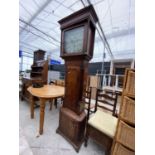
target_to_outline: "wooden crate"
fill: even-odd
[[[115,143],[114,150],[113,151],[113,155],[135,155],[135,152],[132,151],[126,148],[122,145],[119,143]]]
[[[133,71],[128,71],[128,75],[127,78],[124,92],[125,94],[126,95],[134,98],[135,96],[135,72]]]
[[[118,126],[118,128],[116,136],[116,141],[129,148],[130,149],[135,150],[135,128],[132,127],[120,120]]]
[[[120,116],[122,120],[126,121],[126,122],[131,124],[135,124],[135,100],[132,99],[126,96],[124,96],[123,99],[122,106],[120,110]]]

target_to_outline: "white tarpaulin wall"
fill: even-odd
[[[88,0],[20,0],[19,3],[20,9],[19,7],[20,15],[19,14],[20,40],[19,45],[20,50],[31,53],[38,49],[42,49],[46,51],[48,55],[51,55],[52,59],[59,60],[63,62],[60,57],[60,27],[58,21],[64,17],[69,15],[78,10],[88,5]],[[134,58],[135,48],[135,0],[89,0],[94,7],[99,18],[101,25],[114,58],[115,59],[130,59]],[[103,42],[99,36],[98,32],[96,32],[95,41],[94,55],[91,61],[96,62],[103,61],[104,46]],[[109,53],[109,51],[105,49],[106,54],[105,61],[111,60]]]

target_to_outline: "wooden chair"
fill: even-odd
[[[57,100],[60,99],[61,101],[61,105],[63,102],[64,98],[63,97],[59,97],[59,98],[52,99],[50,102],[50,110],[52,110],[52,106],[54,102],[55,108],[57,108]],[[49,83],[52,84],[64,87],[65,85],[64,80],[56,80]]]
[[[65,81],[63,80],[56,80],[56,84],[55,82],[56,85],[64,87],[65,85]],[[62,105],[63,103],[64,97],[58,97],[60,98],[56,98],[56,100],[55,104],[57,108],[57,99],[58,99],[62,100],[60,101]]]
[[[104,91],[101,89],[97,89],[96,96],[96,102],[95,107],[96,105],[95,110],[96,112],[97,110],[97,108],[101,108],[111,113],[112,113],[113,116],[116,116],[116,110],[117,100],[117,96],[116,92]]]
[[[87,121],[89,118],[90,114],[95,112],[95,106],[96,108],[95,103],[96,102],[93,102],[91,97],[92,93],[92,87],[87,88],[83,93],[82,100],[82,101],[84,104],[85,108],[87,111]],[[88,114],[89,112],[89,116]]]
[[[91,138],[97,143],[103,147],[105,151],[105,155],[110,155],[113,140],[116,130],[117,122],[117,118],[108,113],[105,112],[100,110],[97,110],[95,114],[88,120],[86,129],[85,142],[85,146],[87,146],[88,140],[88,138]]]
[[[105,155],[110,155],[111,148],[112,144],[116,129],[117,122],[117,118],[115,117],[116,101],[116,94],[114,97],[114,94],[110,94],[101,90],[102,89],[97,89],[96,97],[95,112],[93,116],[89,118],[89,116],[87,116],[88,119],[86,127],[85,144],[85,146],[87,146],[87,142],[89,137],[90,137],[103,147],[105,151]],[[89,114],[90,113],[86,114],[89,115]],[[111,113],[108,113],[109,112]]]
[[[50,106],[50,110],[52,110],[52,106],[55,101],[55,99],[50,99],[49,102]],[[55,85],[55,81],[53,80],[52,79],[49,83],[49,85]]]

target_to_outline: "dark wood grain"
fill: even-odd
[[[84,111],[84,107],[82,102],[82,96],[87,84],[88,70],[88,63],[91,58],[92,58],[93,54],[94,46],[95,30],[96,26],[95,25],[98,20],[97,16],[94,9],[92,5],[91,5],[72,14],[67,17],[64,18],[59,21],[61,28],[61,55],[60,55],[65,61],[65,93],[63,106],[60,111],[59,126],[57,130],[57,132],[61,134],[67,140],[71,143],[77,152],[79,151],[80,147],[83,142],[84,138],[85,127],[86,121],[86,115]],[[69,52],[71,51],[65,51],[65,32],[69,30],[72,30],[81,26],[84,28],[83,35],[83,45],[81,50],[79,51]]]

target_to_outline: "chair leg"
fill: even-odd
[[[64,98],[62,96],[61,100],[61,104],[63,104]]]
[[[87,112],[87,121],[88,123],[90,112],[90,107],[88,107]]]
[[[55,98],[54,101],[55,108],[57,109],[57,98]]]
[[[50,110],[52,110],[53,100],[52,98],[50,101]]]
[[[84,146],[87,147],[88,141],[88,137],[85,137]]]
[[[116,97],[114,103],[113,112],[113,116],[116,116],[116,110],[118,97],[118,94],[116,92]]]
[[[85,137],[84,146],[87,147],[89,137],[88,126],[86,124],[86,132]]]

